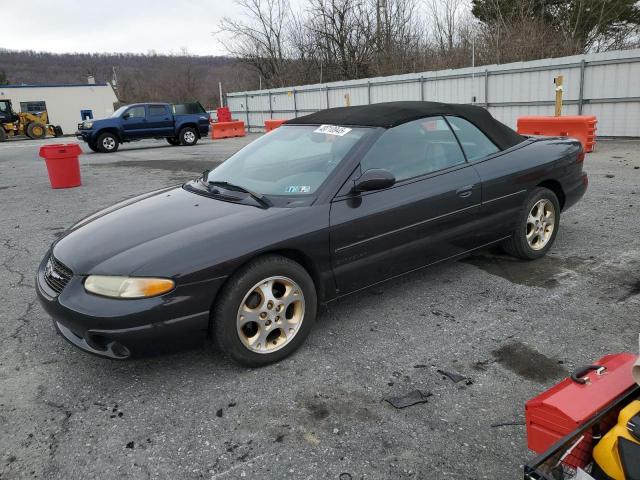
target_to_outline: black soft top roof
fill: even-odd
[[[439,115],[450,115],[462,117],[475,125],[481,130],[502,150],[509,148],[524,141],[525,138],[492,117],[488,111],[481,107],[469,105],[414,101],[399,101],[349,107],[341,107],[322,110],[308,115],[289,120],[285,123],[291,125],[318,125],[327,124],[349,126],[365,126],[391,128],[411,121],[430,116]]]

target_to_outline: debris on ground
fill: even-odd
[[[427,402],[428,397],[432,396],[432,393],[428,392],[424,392],[416,389],[404,395],[395,397],[388,397],[383,400],[391,404],[394,408],[400,409],[419,404]]]
[[[506,426],[522,426],[526,425],[524,421],[512,421],[510,422],[503,422],[491,424],[491,428],[494,428]]]
[[[453,381],[455,384],[464,380],[469,380],[464,376],[456,372],[451,372],[439,369],[438,368],[437,372]]]

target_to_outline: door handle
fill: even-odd
[[[467,185],[469,186],[462,187],[456,191],[457,195],[462,198],[466,198],[472,195],[474,186],[476,185]]]

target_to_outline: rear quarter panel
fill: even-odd
[[[473,164],[482,180],[482,215],[487,224],[492,224],[496,229],[493,233],[497,237],[510,234],[515,226],[520,209],[530,192],[544,182],[557,182],[564,193],[570,191],[577,182],[582,182],[582,162],[576,161],[582,145],[576,140],[563,138],[548,138],[546,139],[530,139],[523,143]],[[562,204],[565,198],[559,198]]]

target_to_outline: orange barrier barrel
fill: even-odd
[[[246,135],[245,126],[244,121],[231,121],[227,122],[217,122],[211,123],[211,139],[220,139],[236,137],[242,137]]]
[[[77,187],[81,185],[80,169],[78,156],[82,153],[80,146],[76,142],[71,144],[51,144],[40,147],[39,154],[45,161],[51,186],[53,189]]]
[[[269,120],[265,120],[265,132],[269,132],[277,128],[281,125],[287,120],[284,119],[267,119]]]
[[[578,116],[529,116],[519,117],[517,121],[517,132],[521,134],[530,135],[561,136],[576,138],[582,143],[583,149],[586,153],[593,151],[596,143],[595,136],[597,121],[596,116],[589,116],[582,115]]]
[[[231,113],[229,107],[224,106],[226,107],[221,107],[217,109],[217,118],[218,122],[228,122],[232,121]]]

